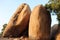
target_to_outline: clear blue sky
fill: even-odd
[[[47,0],[0,0],[0,31],[1,33],[2,26],[3,24],[8,23],[8,22],[10,18],[13,14],[18,6],[23,3],[25,3],[29,4],[30,8],[33,9],[36,5],[40,4],[44,4],[43,5],[47,3],[49,1]],[[58,23],[56,19],[56,18],[55,14],[53,17],[52,15],[52,25],[57,24]]]

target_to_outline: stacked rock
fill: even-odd
[[[32,12],[30,17],[29,26],[29,38],[33,40],[50,40],[50,35],[51,23],[51,18],[50,13],[45,9],[46,8],[41,5],[39,5],[35,7]]]
[[[43,7],[42,5],[38,5],[38,6],[36,6],[33,10],[32,13],[31,12],[29,5],[27,5],[26,3],[23,4],[19,6],[10,20],[7,26],[5,29],[3,33],[3,35],[2,35],[3,37],[20,37],[21,40],[26,39],[26,40],[50,40],[50,29],[51,29],[51,16],[50,16],[50,13],[45,9],[45,7]],[[29,37],[26,37],[24,35],[26,35],[26,32]],[[32,14],[30,15],[30,14]],[[28,27],[29,27],[29,28]],[[29,30],[29,31],[28,30]],[[27,32],[28,31],[28,32]],[[25,33],[25,34],[24,33]],[[24,35],[23,35],[24,34]],[[23,35],[23,36],[22,35]]]

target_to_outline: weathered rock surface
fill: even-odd
[[[60,32],[56,35],[55,40],[60,40]]]
[[[57,31],[55,28],[56,33],[55,31],[56,34],[55,35],[55,40],[60,40],[60,24],[55,27],[57,27]]]
[[[60,40],[60,25],[56,24],[51,28],[51,40]]]
[[[33,40],[49,40],[50,38],[50,34],[51,22],[51,18],[50,13],[41,5],[39,5],[35,7],[32,12],[30,17],[29,28],[29,38],[31,38]]]
[[[3,37],[20,37],[21,36],[21,32],[22,34],[28,26],[30,15],[31,11],[29,5],[28,5],[24,3],[25,4],[20,5],[17,9],[14,14],[11,18],[8,24],[3,33]]]
[[[21,38],[23,39],[19,38],[0,38],[0,40],[28,40],[28,38]]]
[[[58,31],[58,24],[56,24],[52,26],[51,29],[51,40],[55,40],[57,38],[55,38]]]

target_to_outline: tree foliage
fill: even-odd
[[[4,30],[7,25],[8,24],[4,24],[2,29],[2,33],[1,31],[0,36],[2,36]]]
[[[52,13],[57,15],[57,19],[58,19],[60,25],[60,0],[49,0],[47,4],[45,6],[50,13],[53,12],[55,13]]]

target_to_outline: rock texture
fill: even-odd
[[[0,40],[28,40],[28,38],[21,38],[23,39],[19,38],[0,38]]]
[[[51,40],[60,40],[60,25],[56,24],[52,26],[51,31]]]
[[[21,35],[25,30],[28,26],[30,15],[31,11],[29,5],[28,5],[25,3],[24,3],[18,7],[14,14],[11,18],[8,24],[3,33],[3,37],[20,37]]]
[[[58,24],[56,24],[52,26],[51,29],[51,40],[57,40],[55,38],[58,31]]]
[[[46,8],[41,5],[39,5],[35,7],[32,12],[30,17],[29,26],[29,38],[33,40],[49,40],[50,38],[50,34],[51,22],[51,18],[50,13],[45,9]]]
[[[55,40],[60,40],[60,32],[58,32],[57,36],[56,34]]]
[[[60,26],[59,24],[58,29],[55,39],[56,37],[56,40],[60,40]]]

